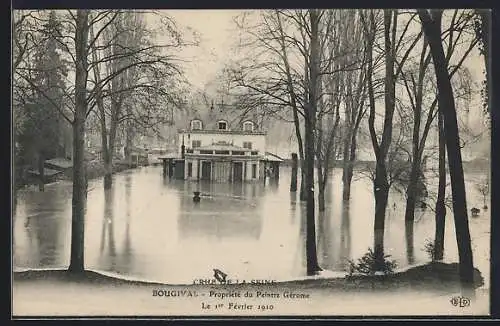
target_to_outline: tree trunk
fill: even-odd
[[[88,64],[87,57],[87,48],[89,27],[88,26],[88,10],[77,10],[76,19],[75,44],[76,51],[75,92],[75,112],[73,124],[73,182],[72,205],[71,252],[69,271],[75,273],[80,273],[84,271],[84,235],[86,195],[86,182],[84,152],[84,145],[85,122],[87,107],[87,68]]]
[[[99,111],[101,132],[101,152],[104,168],[104,189],[110,189],[112,184],[112,170],[111,159],[108,140],[108,132],[106,122],[106,114],[103,99],[102,90],[100,84],[101,83],[100,76],[100,69],[99,64],[95,64],[93,68],[95,79],[96,77],[96,88],[95,93],[96,103]],[[95,47],[92,47],[92,58],[96,63],[98,60],[97,55]],[[94,37],[93,28],[90,28],[89,33],[92,38]]]
[[[316,240],[315,217],[315,207],[314,184],[314,144],[313,137],[314,137],[312,128],[311,117],[307,117],[306,120],[305,142],[306,146],[305,154],[306,162],[306,171],[305,182],[303,182],[305,188],[304,192],[306,196],[306,213],[307,217],[306,238],[307,274],[308,275],[313,275],[320,270],[317,259]]]
[[[38,154],[38,160],[37,160],[39,175],[39,190],[40,192],[44,192],[45,177],[44,172],[44,163],[45,159],[44,158],[44,154],[40,151]]]
[[[291,154],[292,158],[292,170],[291,175],[290,192],[295,192],[297,191],[297,187],[298,167],[298,161],[296,152]]]
[[[113,159],[115,148],[116,132],[117,128],[116,123],[116,119],[112,117],[109,135],[109,141],[107,151],[108,152],[107,157],[107,162],[105,162],[105,167],[104,188],[109,190],[112,186],[113,164]]]
[[[349,201],[350,197],[350,193],[352,174],[352,163],[350,159],[350,148],[351,132],[349,131],[347,136],[345,137],[343,147],[343,169],[342,178],[343,186],[342,197],[343,201]]]
[[[309,93],[308,110],[306,110],[305,119],[305,166],[306,170],[305,187],[304,191],[306,195],[306,216],[307,214],[306,238],[307,275],[313,275],[322,269],[318,265],[317,257],[316,242],[315,215],[314,175],[315,147],[315,141],[314,130],[316,126],[316,116],[317,92],[319,72],[318,70],[319,62],[319,42],[318,38],[319,16],[318,11],[310,8],[309,14],[311,25],[311,47],[310,51],[311,55],[309,89]]]
[[[407,252],[407,260],[410,265],[414,263],[414,215],[416,206],[417,196],[417,187],[419,179],[418,163],[418,159],[415,157],[411,167],[409,182],[406,192],[405,225],[405,229]]]
[[[382,271],[384,262],[384,243],[385,221],[386,208],[388,200],[389,190],[389,186],[384,166],[377,166],[376,171],[376,176],[374,182],[375,211],[374,230],[374,253],[376,258],[375,267],[375,271]]]
[[[444,246],[445,226],[446,210],[445,201],[446,179],[446,163],[445,159],[446,154],[443,118],[442,114],[439,111],[438,116],[438,127],[439,149],[439,178],[438,191],[435,212],[435,230],[434,253],[434,261],[441,261],[444,257]]]
[[[341,220],[340,241],[340,258],[345,268],[349,267],[348,263],[351,255],[351,239],[350,216],[350,204],[347,200],[342,203],[342,216]]]
[[[383,130],[380,146],[378,143],[374,122],[375,116],[375,102],[373,90],[372,77],[373,70],[371,54],[370,53],[368,81],[370,104],[370,112],[369,121],[370,135],[376,158],[376,167],[374,183],[375,211],[374,230],[374,239],[375,271],[383,271],[384,259],[384,246],[385,218],[390,186],[387,178],[386,159],[390,146],[392,138],[392,130],[393,116],[395,108],[395,86],[394,63],[394,44],[393,40],[397,21],[397,13],[387,8],[384,13],[385,58],[386,62],[385,77],[385,112]],[[392,40],[391,37],[391,24],[392,26]]]
[[[325,190],[323,186],[321,185],[319,185],[318,199],[318,203],[319,207],[318,208],[320,212],[324,212],[326,208],[325,199]]]
[[[105,197],[104,214],[106,220],[106,224],[108,233],[108,244],[109,254],[112,258],[116,256],[116,249],[114,235],[114,189],[105,189],[104,194]]]
[[[485,68],[485,72],[486,82],[485,88],[486,108],[489,113],[491,109],[490,101],[492,84],[491,82],[490,63],[490,57],[491,59],[490,50],[490,36],[491,16],[491,12],[487,9],[478,9],[481,19],[481,39],[483,47],[483,56]]]
[[[299,197],[300,201],[306,201],[306,197],[307,195],[305,190],[306,188],[306,178],[307,180],[306,172],[307,168],[306,167],[307,164],[304,159],[301,164],[301,181],[300,192]]]
[[[349,156],[348,163],[344,162],[343,179],[343,195],[342,197],[344,202],[350,201],[351,192],[351,188],[354,166],[356,160],[357,140],[356,138],[361,120],[364,114],[362,111],[362,103],[358,109],[355,125],[354,123],[354,128],[351,134],[349,148]]]
[[[110,151],[108,148],[104,149],[103,148],[104,160],[104,168],[105,172],[104,177],[104,189],[111,189],[112,185],[112,172],[113,174],[112,168],[112,164]]]
[[[350,147],[350,155],[348,164],[345,171],[346,176],[345,177],[345,182],[343,185],[343,201],[350,201],[351,192],[351,188],[354,166],[356,158],[356,152],[357,144],[356,137],[358,128],[355,126],[352,136]],[[359,127],[359,122],[357,126]]]
[[[430,15],[426,10],[418,10],[425,34],[429,41],[437,80],[438,98],[438,105],[443,115],[444,121],[445,136],[451,182],[453,202],[453,209],[457,242],[459,254],[459,271],[461,283],[466,296],[474,296],[474,270],[471,243],[468,220],[465,186],[457,118],[454,100],[454,96],[442,43],[441,36],[441,24],[442,10],[432,10]]]

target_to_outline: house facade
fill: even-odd
[[[230,124],[227,120],[220,119],[210,122],[206,122],[200,119],[192,119],[187,128],[178,132],[179,155],[183,160],[184,180],[205,180],[217,182],[231,182],[254,181],[265,178],[266,168],[266,132],[259,129],[255,122],[250,120]]]

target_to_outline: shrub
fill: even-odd
[[[371,248],[368,248],[368,252],[364,254],[361,258],[359,258],[357,263],[349,260],[350,270],[350,276],[354,273],[358,273],[366,275],[373,275],[375,272],[380,271],[386,275],[394,273],[394,269],[398,266],[394,260],[389,260],[390,255],[383,255],[383,257],[377,257],[378,254],[374,252]],[[383,251],[377,251],[381,253]]]
[[[422,250],[427,253],[428,256],[431,261],[434,262],[435,260],[435,248],[434,241],[430,239],[427,239],[425,242],[424,247]]]

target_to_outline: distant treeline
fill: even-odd
[[[375,168],[375,161],[367,161],[361,160],[359,161],[355,161],[354,166],[356,168]],[[343,165],[343,161],[341,160],[334,160],[329,163],[331,168],[341,168]],[[282,165],[283,166],[292,166],[292,160],[290,159],[284,159],[285,160],[281,163]]]
[[[477,158],[470,161],[463,161],[463,168],[465,173],[474,173],[485,172],[490,171],[490,161],[485,158]],[[359,160],[361,161],[355,161],[354,167],[358,169],[375,169],[376,161]],[[330,163],[331,168],[342,168],[343,160],[335,160]],[[281,166],[286,166],[290,167],[292,164],[292,159],[284,159]],[[446,167],[448,171],[448,166],[446,166]]]

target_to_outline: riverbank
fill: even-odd
[[[103,162],[99,160],[93,160],[87,162],[87,176],[89,180],[96,179],[104,176],[106,171]],[[123,160],[113,161],[113,174],[132,169],[137,168],[130,165],[127,161]],[[39,183],[39,178],[33,177],[26,177],[22,182],[22,184],[16,184],[16,191],[26,187],[34,186],[38,187]],[[59,173],[61,174],[53,179],[49,179],[44,182],[45,185],[51,184],[58,181],[63,180],[72,180],[72,175],[71,170],[67,170],[69,171]]]
[[[95,179],[104,176],[106,171],[103,162],[99,160],[96,160],[88,162],[87,167],[87,176],[89,180]],[[130,166],[128,162],[123,160],[124,161],[117,161],[113,162],[113,173],[118,173],[129,169],[133,169],[134,168]]]
[[[362,290],[373,291],[379,291],[403,289],[424,290],[433,290],[447,292],[455,292],[460,289],[458,263],[431,262],[426,264],[409,268],[391,275],[378,276],[366,275],[355,275],[343,277],[315,276],[298,279],[274,282],[284,287],[317,288],[327,287],[332,290],[343,291],[353,291],[358,292]],[[37,282],[50,281],[66,283],[73,282],[90,285],[115,286],[129,285],[134,286],[174,286],[189,287],[196,286],[196,284],[187,284],[171,285],[158,282],[152,282],[115,277],[94,271],[88,270],[78,274],[72,274],[65,270],[27,270],[14,272],[14,282]],[[476,268],[474,272],[474,287],[478,288],[485,284],[480,271]],[[254,284],[216,284],[215,287],[237,287],[254,286]]]
[[[487,314],[489,309],[487,290],[477,289],[478,297],[468,308],[459,310],[450,303],[450,298],[459,294],[458,264],[430,263],[426,265],[411,268],[403,272],[381,278],[375,278],[371,276],[358,276],[347,278],[316,278],[265,284],[170,285],[110,277],[94,271],[86,271],[82,274],[74,275],[64,270],[51,270],[15,272],[13,276],[13,311],[14,315],[170,315],[211,315],[286,314],[290,315],[305,314],[335,315],[340,314],[361,314],[368,315],[387,314],[391,315],[412,314]],[[480,287],[483,283],[481,273],[475,270],[475,288]],[[247,309],[229,309],[230,303],[246,305]],[[212,310],[216,304],[222,304],[226,310]],[[223,298],[226,293],[229,297]]]

